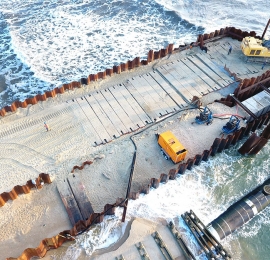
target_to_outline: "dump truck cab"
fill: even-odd
[[[270,40],[262,39],[264,40],[261,40],[250,36],[248,37],[243,38],[241,45],[241,48],[244,55],[250,57],[262,57],[266,58],[269,57],[270,59]]]
[[[163,153],[165,158],[168,159],[170,158],[174,163],[177,163],[185,159],[187,152],[187,151],[184,147],[174,135],[171,131],[167,131],[163,133],[157,135],[158,141],[158,143],[161,148],[162,153]]]

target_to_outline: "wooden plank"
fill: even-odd
[[[191,57],[187,57],[199,68],[209,77],[213,80],[215,84],[212,86],[211,87],[215,89],[219,89],[224,86],[224,83],[226,86],[226,82],[215,73],[202,62],[201,61],[197,56],[193,56]]]
[[[78,221],[83,220],[83,216],[82,216],[76,201],[74,196],[71,190],[69,185],[66,180],[62,180],[64,181],[58,181],[57,184],[57,188],[61,198],[66,210],[72,226],[74,226]]]
[[[134,125],[132,127],[133,131],[141,127],[145,126],[145,124],[140,118],[134,110],[130,103],[124,96],[121,91],[122,90],[120,89],[125,87],[122,85],[118,85],[111,87],[108,89],[114,97],[125,112],[130,119],[133,124]],[[129,97],[133,99],[131,95]]]
[[[91,108],[87,102],[81,98],[77,98],[79,99],[74,99],[75,102],[71,101],[72,102],[71,105],[73,109],[75,116],[79,118],[81,117],[85,118],[83,125],[83,126],[86,130],[88,132],[88,136],[93,136],[93,140],[92,144],[95,145],[99,145],[103,143],[103,141],[100,135],[99,136],[99,132],[97,132],[93,123],[95,123],[93,119],[93,117],[95,117],[96,116],[91,114],[91,110],[93,114],[93,112]]]
[[[130,119],[125,111],[120,105],[118,100],[116,99],[115,98],[109,90],[109,89],[100,91],[109,104],[110,104],[111,108],[115,113],[118,117],[121,122],[125,127],[127,130],[126,134],[136,129],[135,127],[134,129],[134,124]]]
[[[175,90],[174,88],[170,86],[168,82],[163,79],[158,72],[152,71],[153,72],[149,72],[149,74],[164,90],[174,101],[180,107],[185,107],[189,105],[183,100],[183,99]]]
[[[153,94],[153,90],[149,89],[149,86],[145,80],[138,76],[136,76],[129,80],[129,81],[144,99],[146,104],[148,105],[147,109],[151,109],[156,115],[157,118],[165,114],[165,112],[159,104],[154,93]]]
[[[201,83],[199,85],[203,90],[203,94],[206,94],[213,91],[213,90],[211,87],[211,86],[216,83],[208,77],[205,73],[196,66],[187,58],[188,59],[182,59],[181,62],[182,62],[193,71],[197,78]]]
[[[148,101],[146,96],[142,96],[143,94],[142,92],[138,92],[138,91],[134,86],[128,79],[124,84],[126,88],[136,101],[147,115],[150,116],[151,120],[156,120],[160,115],[156,112],[158,112],[156,107],[154,103],[150,104],[152,105],[151,107]]]
[[[108,133],[109,137],[106,134],[106,138],[108,138],[108,140],[106,139],[107,141],[120,136],[121,135],[114,127],[110,120],[105,113],[98,102],[95,98],[93,94],[91,94],[85,97],[88,102],[91,106],[97,117],[101,123],[103,127],[106,131]],[[104,138],[105,140],[105,135]]]
[[[95,130],[96,133],[98,133],[98,135],[101,141],[101,143],[105,143],[111,140],[111,138],[102,124],[96,115],[92,108],[87,99],[87,97],[83,97],[81,98],[77,98],[76,100],[80,106],[84,108],[84,112],[87,117],[91,122],[92,126]]]
[[[194,94],[194,92],[192,89],[189,89],[189,90],[178,80],[169,72],[173,70],[173,69],[169,67],[167,71],[167,68],[165,68],[169,66],[163,67],[165,66],[160,66],[162,67],[157,68],[157,71],[163,75],[177,91],[179,91],[182,96],[184,96],[185,99],[191,102],[194,95],[198,95],[198,93]],[[193,93],[190,93],[190,91],[193,92]]]
[[[94,93],[93,95],[98,102],[102,109],[105,113],[111,122],[115,129],[117,129],[118,133],[121,135],[125,134],[130,132],[130,128],[129,130],[123,123],[119,117],[114,110],[112,106],[117,104],[116,102],[112,100],[113,104],[109,104],[104,95],[106,93],[105,90]],[[110,94],[109,94],[110,96],[112,95]]]
[[[144,125],[152,122],[152,120],[145,112],[140,105],[127,89],[125,85],[126,83],[127,85],[130,83],[126,82],[125,84],[120,84],[119,86],[119,90],[123,96],[127,101],[136,113],[140,118],[144,124]]]
[[[71,189],[77,202],[79,208],[82,216],[84,220],[87,220],[91,214],[95,213],[94,212],[91,204],[86,193],[84,184],[82,183],[80,178],[79,175],[71,174],[73,175],[69,175],[67,179]]]
[[[197,53],[196,56],[204,63],[215,73],[227,83],[227,84],[223,86],[226,86],[231,83],[234,82],[232,79],[225,70],[222,65],[222,70],[219,65],[218,65],[212,60],[207,57],[206,54],[201,53]]]
[[[145,77],[147,77],[146,75],[142,75],[138,77],[137,78],[141,84],[147,91],[151,97],[160,108],[160,114],[163,115],[167,115],[167,114],[172,112],[169,105],[166,102],[163,97],[159,95],[155,89],[151,85],[147,80]]]
[[[160,98],[164,100],[164,102],[166,105],[165,110],[166,108],[167,113],[170,113],[174,111],[177,111],[179,108],[175,102],[164,90],[150,75],[149,73],[143,75],[144,78],[151,86],[157,93]]]

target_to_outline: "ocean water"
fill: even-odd
[[[177,45],[196,41],[198,34],[207,33],[228,26],[233,26],[237,28],[262,34],[269,17],[270,4],[269,0],[255,0],[251,2],[246,0],[229,0],[225,1],[213,0],[199,1],[195,0],[40,0],[0,0],[0,109],[16,100],[23,100],[61,85],[98,72],[139,56],[143,60],[150,49],[157,50],[165,47],[170,43]],[[220,154],[183,175],[176,180],[166,184],[135,201],[129,203],[127,218],[140,217],[156,221],[162,217],[168,220],[179,220],[180,227],[185,228],[179,215],[191,209],[207,224],[243,195],[264,181],[269,175],[269,159],[270,145],[268,144],[258,155],[251,157],[242,157],[237,152],[237,148],[233,148]],[[257,216],[242,228],[226,239],[223,243],[233,254],[233,259],[254,260],[269,260],[270,250],[270,207]],[[118,219],[122,209],[118,209],[116,217],[107,219],[88,233],[79,237],[76,246],[70,248],[61,259],[76,259],[83,249],[89,254],[95,249],[108,246],[120,237],[125,227]],[[190,240],[192,249],[196,250],[196,244]],[[199,254],[197,259],[204,259]],[[187,230],[186,237],[190,236]]]

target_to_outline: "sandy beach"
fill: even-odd
[[[57,189],[57,182],[61,181],[71,174],[72,168],[76,165],[80,166],[84,161],[93,161],[91,165],[85,166],[83,170],[75,170],[73,174],[78,175],[84,183],[88,197],[95,212],[101,212],[106,203],[114,204],[117,199],[125,196],[134,149],[130,138],[134,133],[124,135],[107,144],[94,147],[90,141],[90,135],[84,125],[83,118],[73,116],[72,105],[67,105],[66,101],[88,94],[98,89],[104,89],[151,70],[156,66],[185,57],[187,51],[168,56],[147,66],[141,67],[135,70],[122,73],[60,95],[24,109],[20,108],[14,113],[0,118],[0,128],[3,135],[0,141],[1,156],[0,161],[0,193],[10,191],[16,185],[23,185],[30,179],[34,179],[42,172],[50,174],[52,183],[39,190],[32,190],[30,194],[20,195],[15,201],[9,201],[1,208],[0,221],[1,253],[0,260],[9,257],[18,257],[24,249],[37,247],[42,239],[56,235],[61,231],[70,229],[71,225]],[[230,108],[214,101],[226,96],[233,91],[236,85],[207,94],[201,98],[202,105],[209,107],[215,116],[227,118],[226,120],[216,118],[211,126],[194,124],[195,117],[199,115],[199,111],[190,106],[158,123],[148,125],[146,130],[142,129],[137,130],[133,138],[137,146],[137,157],[131,191],[137,191],[149,183],[150,178],[159,178],[161,173],[167,173],[176,167],[171,161],[167,161],[160,153],[155,134],[171,130],[186,148],[188,152],[187,159],[195,156],[210,148],[215,138],[220,136],[222,126],[226,123],[230,114],[236,114],[244,117],[248,115],[239,107]],[[139,219],[134,219],[128,224],[126,233],[120,241],[110,249],[117,250],[110,254],[111,259],[124,250],[129,250],[132,259],[132,250],[130,246],[148,235],[154,230],[162,229],[162,225]],[[59,250],[51,250],[44,259],[57,259],[67,248],[70,243],[66,243]],[[77,259],[109,259],[106,250],[93,257],[83,256]],[[48,133],[44,128],[42,119],[46,117],[50,118],[47,122],[51,129]],[[200,52],[199,48],[193,48],[192,53]],[[127,243],[121,246],[125,239]],[[240,125],[245,125],[243,120]]]

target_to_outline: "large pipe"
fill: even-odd
[[[223,213],[217,218],[210,223],[207,228],[215,238],[219,241],[223,239],[232,233],[238,228],[246,223],[270,204],[270,178],[260,186],[254,190],[237,202],[231,206]]]

